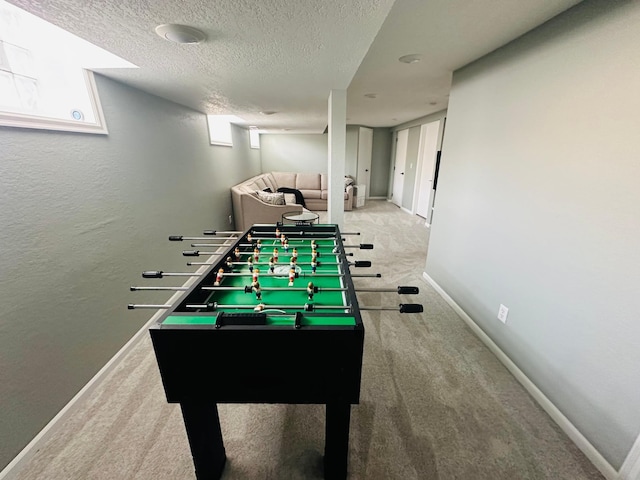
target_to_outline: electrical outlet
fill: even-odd
[[[229,215],[228,218],[229,225],[232,225],[233,222],[232,215]]]
[[[497,317],[499,320],[506,324],[509,309],[508,309],[505,305],[501,304],[500,305]]]

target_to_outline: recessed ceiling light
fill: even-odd
[[[159,36],[169,41],[182,44],[197,44],[207,39],[204,33],[196,28],[184,25],[174,24],[164,24],[156,27],[155,30]]]
[[[364,97],[373,99],[377,98],[377,94],[375,93],[367,93],[363,95],[365,96]]]
[[[259,113],[262,115],[268,116],[276,113],[278,112],[272,111],[260,111]]]
[[[400,62],[410,64],[416,63],[421,61],[422,57],[420,54],[411,54],[400,57],[399,60]]]
[[[430,104],[429,105],[433,106],[437,105],[437,102],[436,101],[432,101],[428,103]]]

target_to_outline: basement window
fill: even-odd
[[[104,134],[108,133],[91,68],[138,68],[132,64],[4,1],[0,0],[0,125],[22,128],[29,128]]]
[[[259,130],[255,127],[249,127],[250,148],[255,149],[260,149],[260,141]]]

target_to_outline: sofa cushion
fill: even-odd
[[[322,190],[320,198],[324,200],[328,200],[328,190]],[[348,200],[349,196],[348,192],[345,192],[343,196],[344,198],[344,200]]]
[[[277,187],[283,187],[296,188],[296,178],[297,174],[290,172],[272,172],[273,177],[276,183],[277,183]]]
[[[261,176],[259,177],[254,180],[254,184],[258,187],[256,190],[265,190],[268,186]]]
[[[298,173],[296,179],[296,183],[295,188],[301,191],[314,190],[321,191],[321,175],[316,173]]]
[[[271,174],[264,174],[262,177],[266,184],[268,188],[270,188],[272,192],[276,192],[278,188],[278,186]]]
[[[305,200],[310,199],[320,199],[321,197],[321,191],[319,190],[315,190],[299,189],[302,194]]]
[[[271,193],[265,192],[258,190],[256,193],[259,199],[266,203],[274,205],[285,205],[285,198],[283,193]]]

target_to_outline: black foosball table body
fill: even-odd
[[[261,302],[269,309],[269,295],[278,295],[279,310],[268,323],[254,317],[252,305],[260,302],[250,293],[243,294],[247,305],[219,306],[229,301],[230,292],[203,290],[203,286],[212,285],[226,258],[240,245],[243,255],[252,255],[254,241],[247,238],[262,238],[263,248],[268,250],[277,243],[274,225],[255,225],[238,237],[181,298],[178,304],[167,312],[149,329],[168,403],[180,403],[198,480],[217,479],[222,474],[226,457],[217,408],[217,403],[251,403],[326,404],[324,471],[326,479],[346,479],[351,405],[359,402],[364,336],[364,329],[346,257],[320,250],[320,265],[327,264],[315,277],[306,265],[304,242],[314,238],[320,244],[333,242],[333,250],[345,252],[338,227],[333,225],[294,226],[278,225],[279,230],[294,244],[300,246],[297,287],[305,285],[311,280],[332,282],[343,290],[339,297],[334,294],[328,301],[333,304],[341,297],[343,307],[323,309],[323,294],[316,294],[313,301],[307,300],[307,292],[287,291],[287,279],[269,278],[266,267],[260,281],[282,282],[282,292],[264,292]],[[251,282],[251,277],[227,277],[237,285]],[[337,272],[335,278],[319,276],[328,270]],[[233,271],[241,273],[245,267],[241,264]],[[193,304],[210,307],[194,309]],[[242,294],[234,293],[233,302]]]

